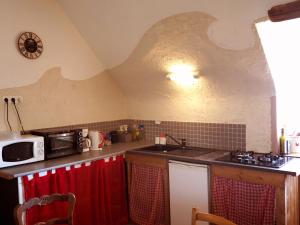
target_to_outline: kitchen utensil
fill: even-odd
[[[291,136],[290,138],[289,136],[290,144],[290,149],[291,151],[289,152],[294,153],[299,153],[300,151],[300,137],[298,136]]]
[[[131,133],[119,132],[118,135],[118,141],[123,143],[127,143],[132,141],[132,135]]]
[[[83,137],[83,152],[88,152],[90,150],[91,144],[91,140],[89,138],[85,137],[84,139]]]
[[[108,134],[110,134],[111,142],[112,144],[120,142],[119,141],[118,136],[118,132],[116,131],[112,131]]]
[[[88,128],[83,128],[82,131],[82,137],[86,138],[88,135],[88,130],[89,132]]]
[[[102,148],[104,144],[104,134],[102,132],[93,130],[91,131],[89,131],[89,137],[91,141],[91,150],[102,150]]]

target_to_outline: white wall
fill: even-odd
[[[1,88],[15,87],[36,82],[38,91],[34,93],[45,97],[41,99],[45,107],[43,116],[37,119],[37,123],[28,123],[34,127],[65,125],[69,123],[92,122],[97,118],[104,120],[123,118],[152,119],[228,123],[243,123],[247,125],[247,150],[271,151],[271,134],[270,97],[274,94],[273,83],[253,25],[254,21],[267,15],[267,10],[272,6],[290,0],[209,0],[195,1],[191,0],[139,1],[96,0],[76,1],[57,0],[73,22],[71,23],[55,1],[45,1],[31,0],[21,1],[14,0],[1,3],[1,8],[3,35],[0,39],[3,50],[0,54],[3,64],[1,68]],[[68,108],[62,106],[65,118],[57,121],[53,110],[48,112],[47,105],[63,106],[64,100],[59,100],[60,96],[53,93],[53,98],[47,98],[47,90],[57,81],[47,78],[37,79],[54,73],[58,81],[63,83],[58,93],[65,93],[61,90],[67,86],[68,93],[72,92],[74,83],[66,81],[73,80],[90,81],[77,93],[83,93],[80,103],[89,96],[97,104],[90,108],[88,103],[84,104],[85,113],[75,113],[68,119]],[[166,80],[167,65],[176,61],[181,61],[194,64],[203,74],[204,84],[186,92]],[[35,32],[44,40],[45,49],[43,55],[37,60],[31,61],[21,57],[14,45],[19,32],[28,30]],[[91,89],[99,91],[96,96],[87,88],[94,80],[90,77],[105,75],[104,80],[96,79],[98,83]],[[42,81],[49,79],[49,86],[43,90],[39,86]],[[104,93],[108,101],[96,101]],[[43,123],[51,113],[51,124]],[[12,89],[4,89],[3,94],[10,93]],[[30,118],[30,110],[24,113]],[[62,70],[51,70],[58,67]],[[72,23],[76,26],[80,34],[76,30]],[[97,115],[97,107],[101,113]],[[8,27],[6,21],[11,23]],[[72,103],[69,107],[74,108]],[[106,74],[105,69],[109,69]],[[54,104],[58,100],[58,105]]]
[[[0,41],[1,45],[0,58],[1,62],[0,71],[1,82],[0,83],[0,88],[4,88],[20,86],[30,84],[37,81],[49,68],[56,67],[61,67],[62,71],[62,75],[66,78],[74,80],[82,80],[94,76],[103,71],[103,66],[92,50],[66,16],[60,6],[54,0],[26,0],[22,1],[16,0],[4,0],[0,2],[0,12],[1,18],[0,22],[1,32]],[[36,60],[29,60],[20,55],[16,46],[16,42],[19,34],[25,31],[31,31],[35,33],[43,40],[44,50],[41,57]]]
[[[271,104],[270,99],[274,94],[274,86],[257,34],[253,32],[256,39],[253,47],[242,50],[227,50],[216,45],[208,38],[207,31],[215,19],[209,15],[197,12],[185,13],[169,17],[153,25],[144,35],[135,49],[127,60],[123,63],[109,71],[128,96],[128,103],[129,114],[132,119],[148,119],[197,122],[246,124],[247,149],[262,152],[271,152]],[[169,72],[169,66],[179,63],[192,64],[199,72],[199,83],[192,86],[180,86],[165,77]]]
[[[128,0],[124,1],[114,0],[88,0],[80,1],[58,0],[64,9],[83,36],[93,48],[98,56],[107,68],[111,68],[120,64],[130,55],[146,31],[154,24],[161,20],[173,15],[188,12],[203,12],[213,16],[218,20],[212,23],[207,31],[211,40],[218,46],[230,49],[237,50],[253,47],[255,39],[255,37],[251,30],[254,21],[259,18],[267,16],[267,11],[271,6],[286,2],[290,2],[290,0],[200,0],[154,0],[150,1],[146,0]]]
[[[271,106],[270,99],[275,93],[272,79],[254,25],[256,20],[267,17],[267,12],[272,6],[291,1],[287,0],[168,0],[139,1],[131,0],[124,1],[112,0],[94,0],[78,1],[58,0],[75,25],[94,50],[99,58],[106,68],[111,68],[109,72],[119,84],[128,97],[129,114],[131,118],[228,123],[242,123],[247,125],[247,149],[264,152],[271,151]],[[204,83],[195,88],[188,91],[189,95],[166,81],[165,76],[168,71],[168,64],[181,61],[195,65],[203,74]],[[203,21],[207,21],[207,26],[201,26]],[[200,18],[197,13],[204,14]]]
[[[1,17],[0,24],[1,29],[0,44],[1,48],[0,55],[1,64],[0,69],[0,97],[5,96],[19,95],[23,97],[23,101],[19,106],[19,108],[25,129],[43,128],[102,121],[127,118],[126,98],[118,86],[108,74],[103,72],[104,68],[94,52],[79,33],[56,1],[50,0],[2,0],[0,4],[0,13]],[[43,40],[44,50],[41,56],[35,60],[30,60],[22,56],[17,49],[16,42],[20,32],[30,31],[35,33]],[[0,130],[9,130],[6,121],[3,102],[0,106]],[[14,108],[10,107],[10,119],[13,130],[20,130]]]

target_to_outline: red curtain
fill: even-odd
[[[127,224],[128,220],[128,215],[126,193],[125,165],[123,156],[119,156],[105,160],[101,160],[95,161],[89,164],[85,164],[57,169],[55,173],[48,171],[45,177],[35,173],[34,178],[29,180],[27,176],[23,177],[25,197],[25,202],[31,198],[54,193],[66,193],[71,192],[75,194],[76,198],[76,202],[74,214],[74,225],[120,225]],[[26,216],[27,224],[30,225],[42,220],[57,217],[64,217],[66,214],[66,204],[59,203],[44,207],[35,207],[28,211]]]
[[[34,197],[38,197],[51,193],[56,193],[58,192],[55,185],[49,185],[49,184],[53,178],[50,171],[49,171],[45,173],[45,175],[40,177],[39,174],[35,174],[31,180],[29,180],[27,176],[23,177],[24,186],[25,194],[25,200],[28,200]],[[58,202],[57,202],[50,206],[44,206],[42,207],[36,206],[30,209],[26,215],[26,224],[33,224],[41,220],[38,219],[42,218],[49,219],[51,218],[65,216],[67,212],[66,208],[66,204]]]
[[[270,185],[258,184],[254,184],[230,179],[221,177],[216,177],[213,179],[212,196],[213,213],[226,218],[234,222],[239,225],[275,225],[275,187]]]
[[[130,216],[132,220],[136,223],[140,225],[165,225],[165,200],[163,170],[162,168],[148,166],[135,164],[133,162],[131,170],[130,200]]]

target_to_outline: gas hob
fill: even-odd
[[[239,151],[235,151],[229,152],[231,153],[227,155],[217,159],[217,161],[229,162],[233,163],[249,165],[262,167],[279,168],[286,164],[288,162],[294,158],[290,157],[289,157],[271,153],[264,154],[260,153],[256,153],[252,151],[241,151],[237,150]]]

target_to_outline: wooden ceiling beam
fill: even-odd
[[[278,22],[292,19],[299,18],[300,16],[300,1],[298,0],[296,1],[285,4],[279,5],[273,7],[268,11],[268,15],[271,21],[274,22]]]

